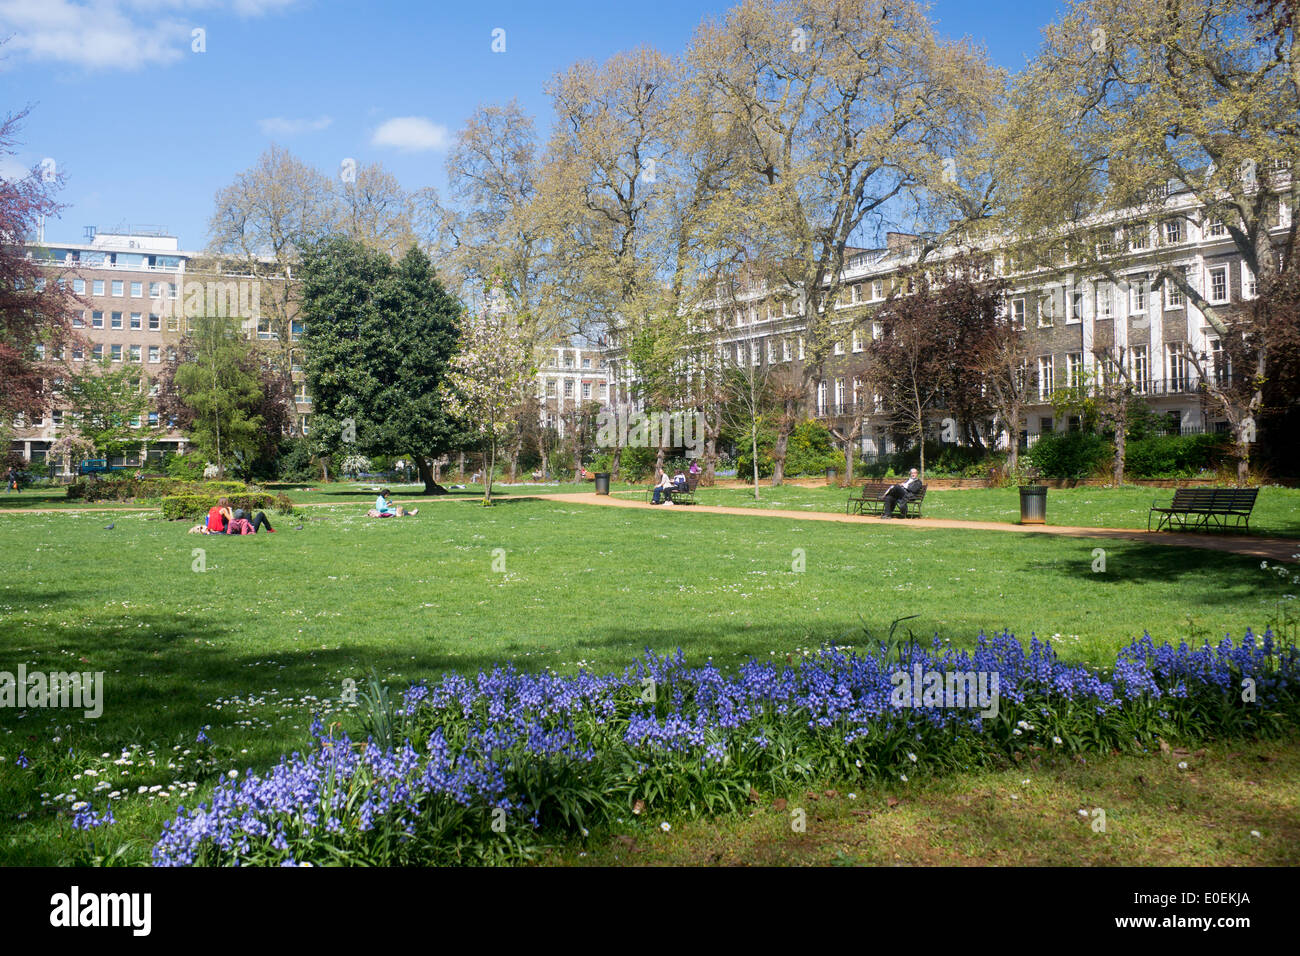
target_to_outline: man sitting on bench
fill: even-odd
[[[907,512],[906,503],[920,493],[922,486],[917,469],[913,468],[910,472],[910,476],[905,482],[891,486],[883,495],[884,505],[882,519],[891,519],[893,510],[897,506],[902,516],[906,516]]]

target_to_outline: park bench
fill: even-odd
[[[876,515],[883,514],[884,503],[883,496],[895,482],[867,482],[858,489],[856,495],[851,493],[846,504],[846,514],[872,514]],[[910,500],[900,499],[897,513],[904,517],[920,517],[927,486],[923,483],[917,495]],[[901,510],[906,504],[906,511]]]
[[[698,485],[698,475],[687,474],[686,479],[686,489],[681,491],[675,490],[661,492],[661,498],[665,495],[677,505],[696,504],[695,495]],[[647,503],[653,503],[654,485],[647,490],[645,499]]]
[[[1152,530],[1151,525],[1152,517],[1159,515],[1154,531],[1173,530],[1176,524],[1180,530],[1241,530],[1249,531],[1249,519],[1258,494],[1258,489],[1233,488],[1227,489],[1197,488],[1193,489],[1177,489],[1169,507],[1160,507],[1154,501],[1148,517],[1148,531]]]

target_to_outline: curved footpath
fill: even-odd
[[[1131,541],[1147,544],[1201,548],[1277,561],[1290,561],[1300,549],[1300,540],[1211,533],[1152,532],[1141,529],[1090,528],[1053,525],[1033,525],[926,518],[893,519],[887,526],[880,517],[851,515],[824,512],[695,505],[666,508],[641,501],[621,499],[590,493],[569,494],[536,494],[520,496],[590,505],[651,509],[661,512],[679,514],[699,512],[717,514],[742,515],[882,526],[890,528],[983,530],[1027,534],[1050,534],[1073,537]]]
[[[1300,539],[1272,538],[1216,533],[1151,532],[1142,529],[1128,529],[1039,525],[926,518],[892,520],[888,528],[977,530],[1029,534],[1046,534],[1083,538],[1129,541],[1154,545],[1197,548],[1237,554],[1274,561],[1291,561],[1300,550]],[[846,515],[828,512],[694,505],[666,508],[639,501],[588,493],[558,494],[530,493],[509,495],[508,500],[534,499],[595,506],[648,509],[671,514],[706,513],[883,526],[883,520],[875,516]],[[50,514],[86,512],[122,513],[156,511],[156,507],[119,507],[0,509],[0,514]],[[403,498],[403,503],[423,505],[452,500],[467,500],[465,495]],[[312,502],[296,504],[296,508],[337,507],[347,502]]]

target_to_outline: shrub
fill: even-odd
[[[192,481],[168,478],[145,478],[129,476],[95,480],[80,479],[67,486],[66,497],[91,502],[106,501],[129,502],[141,499],[153,499],[171,495],[194,494],[214,494],[220,496],[248,492],[248,485],[239,481]]]
[[[1126,445],[1125,470],[1127,475],[1136,478],[1181,478],[1192,477],[1203,471],[1213,471],[1230,454],[1226,437],[1214,434],[1158,436],[1131,441]]]
[[[171,477],[182,480],[195,481],[202,480],[207,463],[205,456],[193,452],[183,455],[169,455],[166,465],[167,474]]]
[[[1091,476],[1113,459],[1114,449],[1110,442],[1098,435],[1082,431],[1055,432],[1041,436],[1027,454],[1027,459],[1044,477],[1066,479],[1083,479]]]
[[[240,508],[249,511],[273,509],[282,514],[293,513],[293,502],[283,493],[252,492],[240,494],[223,493],[211,494],[195,493],[164,496],[161,501],[162,516],[169,520],[204,517],[224,497],[228,499],[233,510]]]

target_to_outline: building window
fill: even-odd
[[[1130,288],[1130,312],[1133,314],[1146,312],[1147,306],[1147,281],[1144,277],[1132,280]]]
[[[84,310],[73,316],[73,327],[79,329],[85,327],[85,312]]]
[[[58,409],[54,409],[52,412],[52,425],[56,428],[61,428],[63,425],[64,414],[62,410]]]
[[[1039,357],[1039,398],[1044,401],[1048,400],[1054,390],[1054,365],[1052,356]]]
[[[1139,223],[1129,227],[1128,232],[1129,248],[1133,250],[1147,249],[1149,239],[1148,232],[1148,226],[1144,223]]]
[[[141,346],[137,344],[129,345],[129,357],[131,362],[140,363],[142,351]]]
[[[1112,287],[1108,284],[1102,284],[1097,287],[1096,307],[1096,313],[1098,318],[1111,318],[1113,315],[1113,298]]]
[[[1222,220],[1217,219],[1213,219],[1208,221],[1206,228],[1206,235],[1209,237],[1221,237],[1226,235],[1226,229]]]
[[[143,298],[143,286],[142,282],[133,281],[130,287],[131,291],[130,293],[132,298]]]
[[[1135,391],[1144,395],[1150,388],[1150,370],[1148,345],[1130,347],[1130,374]]]
[[[1054,299],[1051,296],[1039,297],[1036,304],[1037,318],[1037,324],[1039,328],[1052,326],[1053,322]]]
[[[92,359],[96,361],[101,361],[103,358],[103,344],[94,344],[92,347]]]
[[[859,353],[863,351],[863,345],[860,332],[857,328],[852,331],[852,351],[855,353]]]
[[[123,329],[123,313],[119,312],[112,312],[110,323],[112,329]]]
[[[834,343],[833,350],[834,355],[841,356],[845,354],[844,349],[844,344],[841,339],[837,339]]]
[[[589,382],[582,382],[582,396],[584,400],[589,400],[591,397],[591,386]]]
[[[805,358],[805,346],[804,339],[801,335],[798,339],[798,359],[802,362]]]
[[[150,411],[147,416],[148,424],[151,428],[157,428],[159,421],[159,417],[157,412]]]
[[[1209,298],[1211,302],[1218,303],[1226,302],[1228,298],[1227,269],[1226,265],[1209,269]]]
[[[1084,295],[1083,291],[1080,290],[1071,292],[1070,299],[1070,310],[1067,319],[1067,323],[1078,323],[1082,321],[1084,317]]]
[[[564,396],[570,399],[573,395],[573,381],[567,378],[564,382]]]
[[[880,300],[884,298],[884,284],[882,280],[878,279],[872,281],[871,288],[872,300]]]
[[[1242,292],[1243,298],[1250,299],[1257,297],[1258,293],[1258,285],[1257,278],[1244,261],[1241,265],[1242,275]]]
[[[111,287],[113,297],[122,297],[124,294],[124,280],[112,280]]]
[[[785,363],[791,361],[792,356],[790,343],[789,339],[782,339],[782,359]]]
[[[1026,307],[1024,298],[1019,298],[1011,300],[1011,305],[1010,320],[1013,327],[1021,329],[1025,328]]]
[[[591,368],[591,360],[588,358],[584,358],[582,361],[582,366],[585,370]]]
[[[1230,359],[1224,352],[1221,340],[1217,338],[1211,338],[1208,343],[1209,347],[1210,368],[1209,373],[1215,383],[1221,386],[1231,379],[1231,364]]]
[[[1187,357],[1182,343],[1169,343],[1167,347],[1167,363],[1170,391],[1184,392],[1188,390],[1189,380]]]
[[[158,364],[160,361],[160,347],[150,345],[148,352],[148,361],[152,364]]]
[[[122,346],[119,344],[114,344],[110,346],[111,361],[116,362],[120,362],[122,358]]]
[[[608,393],[608,383],[600,383],[599,388],[599,396],[601,400],[606,400]]]
[[[140,330],[142,327],[142,313],[130,313],[130,328],[133,330]]]
[[[82,347],[78,346],[74,346],[72,349],[72,357],[73,361],[84,361],[84,352]]]
[[[758,343],[754,341],[751,341],[749,347],[751,366],[760,366],[760,352]]]
[[[92,280],[92,293],[96,296],[103,296],[105,293],[105,282],[101,279]]]
[[[771,365],[776,362],[776,343],[774,339],[769,338],[767,341],[767,364]]]
[[[160,323],[160,316],[156,314],[150,313],[148,321],[148,328],[152,331],[159,331],[161,326]]]
[[[827,391],[826,382],[823,380],[818,382],[816,396],[817,408],[818,414],[824,415],[826,411]]]
[[[159,282],[154,281],[149,283],[149,295],[151,299],[155,299],[161,297],[161,288]]]
[[[84,295],[86,286],[83,278],[73,278],[73,292],[78,295]]]
[[[1183,308],[1184,304],[1184,297],[1180,288],[1171,280],[1166,280],[1164,285],[1165,293],[1165,307],[1169,309]]]
[[[1068,353],[1066,357],[1068,387],[1076,390],[1083,387],[1083,374],[1084,368],[1082,352],[1076,353]]]
[[[1163,236],[1165,244],[1170,245],[1180,244],[1183,240],[1183,225],[1181,220],[1167,220],[1163,225]]]

